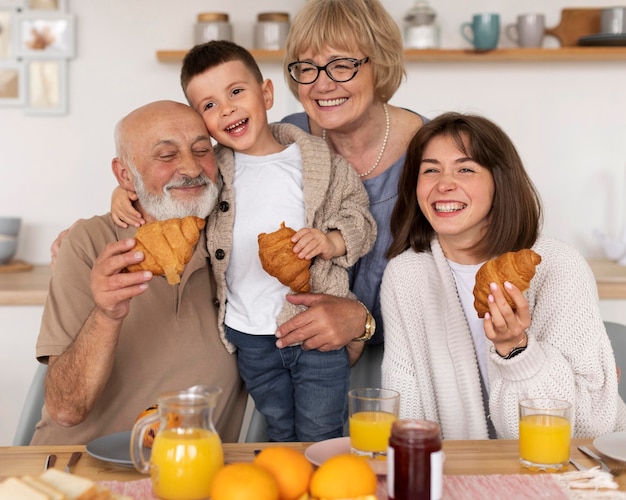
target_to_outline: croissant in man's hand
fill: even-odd
[[[485,313],[489,311],[488,301],[488,297],[491,292],[489,287],[490,283],[494,282],[502,287],[506,280],[516,286],[522,292],[528,289],[530,282],[535,274],[536,267],[541,261],[541,256],[530,249],[523,249],[517,252],[508,252],[483,264],[476,274],[476,279],[473,292],[475,300],[474,305],[479,317],[483,318]],[[512,299],[505,293],[506,300],[512,308],[515,309],[515,305]]]
[[[136,243],[135,250],[142,251],[145,257],[142,262],[128,266],[127,270],[132,272],[144,270],[148,270],[155,275],[165,275],[169,284],[176,284],[180,282],[180,275],[191,258],[194,249],[199,237],[199,233],[205,224],[205,220],[194,216],[182,217],[148,223],[139,228],[135,236]]]

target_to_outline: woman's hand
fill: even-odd
[[[502,356],[507,356],[514,347],[524,347],[527,343],[526,330],[530,325],[530,314],[528,301],[519,289],[507,281],[504,285],[504,290],[495,283],[490,283],[489,312],[485,314],[484,323],[484,328],[487,338],[492,341],[497,352]],[[505,293],[509,295],[515,304],[516,310],[514,311],[506,300]]]
[[[289,294],[286,299],[293,304],[308,306],[308,309],[300,313],[280,326],[276,333],[277,340],[276,345],[281,348],[301,342],[303,349],[308,350],[316,349],[322,351],[336,350],[348,345],[348,353],[352,364],[357,360],[363,349],[364,343],[351,341],[363,334],[366,317],[365,309],[355,300],[328,295],[318,294]]]
[[[133,204],[138,198],[136,192],[128,191],[117,185],[112,194],[111,205],[111,212],[114,223],[120,227],[125,228],[131,225],[138,227],[146,223],[141,213],[134,208]]]

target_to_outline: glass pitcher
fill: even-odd
[[[155,495],[163,499],[190,500],[209,498],[214,475],[224,464],[222,445],[213,423],[213,412],[222,389],[215,387],[195,386],[187,390],[163,394],[158,399],[158,413],[149,414],[137,421],[132,430],[130,444],[131,458],[136,469],[142,473],[151,475],[152,485]],[[149,458],[145,458],[149,450],[143,446],[144,436],[156,422],[160,422]]]

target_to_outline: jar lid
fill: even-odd
[[[436,16],[436,12],[431,8],[427,1],[418,0],[410,10],[407,13],[404,18],[404,21],[409,24],[417,25],[432,24]]]
[[[206,13],[202,13],[198,14],[197,18],[198,22],[228,22],[229,18],[228,13],[222,13],[208,12]]]
[[[265,13],[259,13],[257,18],[259,22],[265,22],[269,21],[280,22],[289,22],[289,14],[284,12],[269,12]]]

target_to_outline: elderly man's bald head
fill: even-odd
[[[211,209],[215,202],[218,180],[217,166],[209,134],[200,115],[187,105],[172,101],[157,101],[145,105],[131,112],[118,123],[115,130],[117,157],[113,161],[113,170],[122,188],[136,191],[139,198],[138,208],[147,219],[161,219],[189,215],[206,216],[207,196],[211,195]]]

